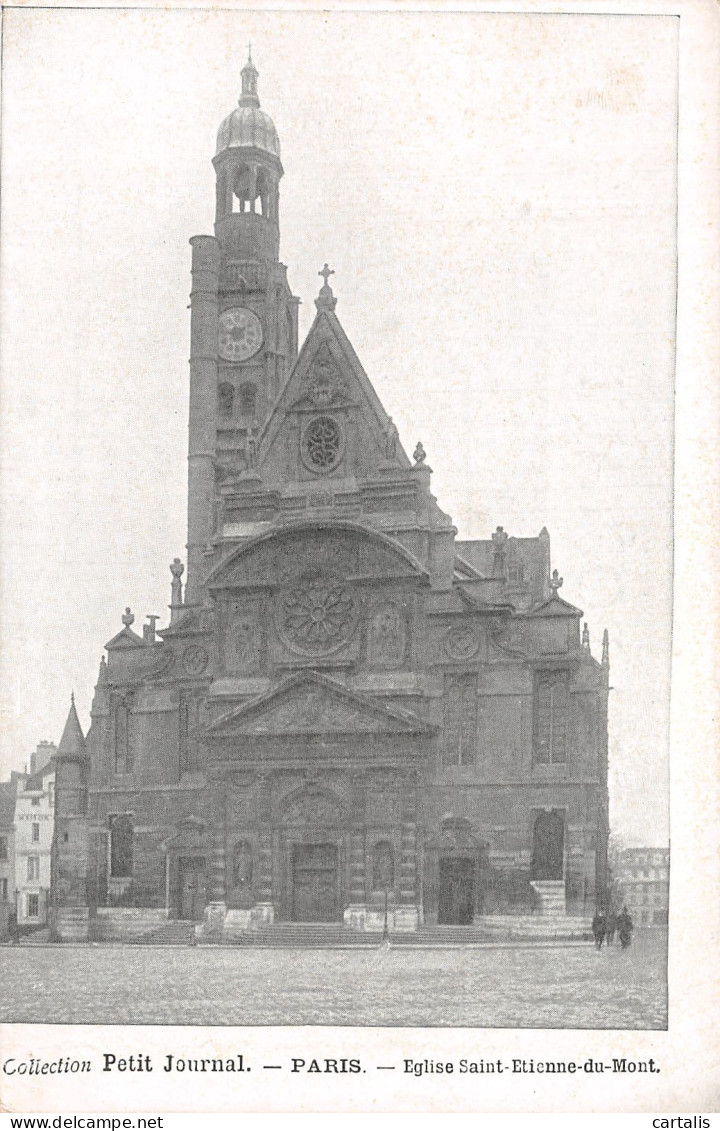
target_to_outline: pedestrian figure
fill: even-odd
[[[617,929],[617,925],[618,917],[614,912],[610,912],[607,917],[606,932],[606,941],[607,945],[611,945],[614,941],[614,936]]]
[[[597,949],[601,949],[606,932],[606,921],[604,915],[597,911],[592,921],[592,931],[595,943]]]
[[[626,905],[624,905],[622,910],[617,919],[617,929],[622,949],[626,949],[630,946],[633,928],[633,922]]]

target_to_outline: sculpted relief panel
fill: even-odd
[[[261,631],[259,610],[248,603],[235,601],[230,604],[225,634],[225,665],[227,671],[240,674],[253,674],[259,670],[261,661]]]
[[[367,657],[369,666],[379,668],[392,668],[400,666],[404,659],[407,633],[404,612],[394,602],[384,602],[371,609],[367,629]]]

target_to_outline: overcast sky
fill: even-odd
[[[252,40],[262,106],[274,119],[282,144],[281,255],[301,305],[301,333],[310,325],[324,260],[333,268],[337,313],[407,449],[422,439],[440,506],[452,515],[462,537],[486,538],[498,524],[519,537],[550,531],[552,563],[565,579],[561,595],[584,610],[596,657],[607,626],[611,650],[611,820],[627,843],[663,843],[667,836],[667,763],[672,561],[672,467],[676,238],[676,22],[672,17],[552,15],[5,10],[2,130],[2,624],[2,773],[22,767],[39,739],[59,740],[73,687],[84,728],[103,646],[121,627],[121,611],[165,614],[170,595],[169,561],[185,554],[190,235],[213,231],[215,130],[236,103],[247,42]]]

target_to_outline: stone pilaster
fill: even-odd
[[[398,886],[398,905],[394,917],[394,926],[396,931],[416,930],[419,922],[417,858],[418,847],[417,840],[417,788],[414,780],[410,780],[405,783],[405,791],[402,802],[401,847]]]
[[[255,892],[257,903],[262,906],[272,908],[273,900],[273,845],[271,804],[272,796],[272,780],[270,775],[263,775],[259,781],[257,811],[259,826],[257,841],[257,881],[255,885]]]

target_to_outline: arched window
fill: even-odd
[[[233,856],[233,888],[252,886],[253,861],[252,845],[247,841],[242,841],[235,845]]]
[[[218,395],[218,406],[220,415],[225,418],[229,418],[233,416],[234,394],[234,389],[231,383],[223,383],[219,386]]]
[[[255,384],[248,382],[240,386],[240,411],[242,416],[251,417],[255,415],[257,391]]]
[[[116,878],[126,878],[132,876],[133,866],[133,851],[134,825],[132,816],[127,813],[110,817],[110,876]]]
[[[394,884],[394,855],[391,843],[387,839],[376,843],[373,854],[372,885],[374,891],[392,890]]]

